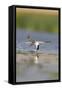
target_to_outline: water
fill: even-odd
[[[44,43],[44,45],[40,45],[40,50],[38,51],[46,52],[57,53],[58,51],[58,34],[54,33],[49,33],[41,32],[43,33],[39,32],[29,32],[25,30],[20,30],[18,29],[16,33],[16,49],[19,50],[23,50],[27,51],[28,49],[28,51],[33,50],[35,49],[34,45],[33,47],[29,47],[29,45],[25,43],[27,41],[27,37],[29,33],[33,39],[35,40],[39,40],[42,41],[40,40],[45,41],[50,41],[52,42],[45,45]]]
[[[19,82],[28,81],[32,81],[47,80],[54,80],[58,79],[58,34],[56,33],[38,32],[32,32],[24,30],[19,30],[19,28],[16,32],[16,50],[19,51],[17,50],[27,52],[29,53],[21,53],[16,55],[16,81]],[[45,45],[40,45],[40,48],[38,52],[41,52],[37,54],[36,53],[32,53],[29,51],[34,51],[35,49],[34,45],[33,47],[31,47],[27,44],[25,43],[27,40],[27,36],[30,35],[34,40],[45,41],[50,41],[52,42]]]

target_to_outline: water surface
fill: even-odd
[[[17,82],[32,81],[36,81],[43,80],[41,81],[46,80],[57,80],[58,78],[58,34],[56,33],[38,32],[35,32],[23,30],[18,29],[17,31],[16,29],[16,51],[18,51],[19,49],[20,53],[16,55],[16,80]],[[33,47],[31,47],[25,43],[27,40],[27,36],[30,35],[34,40],[51,41],[51,43],[44,45],[40,45],[39,53],[37,55],[34,51],[34,53],[30,52],[35,50],[35,49],[34,45]],[[23,50],[23,54],[22,52]]]

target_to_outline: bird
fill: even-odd
[[[39,49],[39,46],[46,43],[50,43],[52,41],[43,41],[33,40],[30,36],[30,35],[27,36],[28,42],[25,43],[30,44],[30,46],[34,46],[33,45],[36,47],[36,51],[40,50]]]

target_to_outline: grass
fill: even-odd
[[[26,12],[21,14],[21,12],[19,13],[18,11],[16,14],[16,28],[25,28],[29,30],[36,31],[40,31],[53,32],[58,32],[58,15],[46,14],[40,14],[30,13],[26,13]]]

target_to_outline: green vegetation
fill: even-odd
[[[51,15],[53,14],[46,14],[42,13],[42,14],[28,13],[23,13],[19,12],[21,13],[17,12],[16,15],[16,28],[23,28],[34,31],[40,31],[53,32],[58,32],[58,15],[53,15],[55,14]]]

